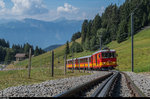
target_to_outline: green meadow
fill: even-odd
[[[148,28],[141,31],[134,36],[134,71],[137,72],[146,72],[150,71],[150,29]],[[129,38],[129,39],[119,44],[115,41],[112,42],[107,45],[110,49],[115,49],[118,55],[117,60],[119,66],[116,68],[122,71],[131,71],[131,38]],[[52,65],[50,64],[51,58],[51,52],[48,52],[44,54],[39,56],[35,57],[32,58],[32,66],[35,67],[46,65]],[[63,56],[64,58],[65,45],[62,46],[54,50],[55,54],[55,67],[58,68],[63,68],[64,61]],[[78,53],[74,53],[74,57],[78,58],[78,57],[90,55],[95,51],[83,51],[85,52]],[[26,60],[19,63],[15,65],[17,66],[28,66],[28,60]],[[67,58],[70,59],[72,58],[70,53]],[[81,38],[76,41],[80,43],[81,43]],[[73,43],[70,43],[70,47],[71,45]],[[58,61],[59,59],[60,63],[58,63]]]
[[[55,49],[54,52],[55,52],[54,57],[54,68],[55,70],[54,77],[51,77],[51,58],[52,54],[51,51],[35,57],[32,57],[32,62],[31,79],[28,79],[28,69],[27,71],[28,63],[28,59],[25,60],[15,64],[14,65],[13,67],[18,68],[24,68],[24,70],[4,71],[0,71],[0,89],[3,89],[8,87],[22,85],[26,85],[30,84],[43,82],[43,81],[55,79],[68,77],[73,76],[87,75],[92,74],[87,72],[85,73],[77,71],[76,70],[73,74],[70,69],[67,71],[67,75],[64,75],[64,56],[65,46],[67,45],[64,45],[60,47]],[[141,31],[134,36],[134,72],[138,72],[136,73],[143,72],[149,72],[150,70],[150,29],[148,28]],[[131,71],[131,38],[129,38],[129,39],[119,44],[115,41],[112,42],[107,45],[110,49],[115,49],[118,55],[117,60],[119,66],[115,69],[122,71]],[[85,52],[78,53],[74,53],[74,57],[76,58],[84,56],[90,55],[96,51],[83,51]],[[69,59],[73,58],[72,57],[70,53],[67,57]],[[75,41],[81,43],[81,38],[77,40]],[[71,42],[69,46],[71,46],[72,42]]]
[[[148,28],[146,29],[141,31],[137,34],[134,37],[134,72],[149,72],[150,70],[150,29]],[[123,42],[119,44],[116,42],[112,42],[109,44],[108,45],[111,49],[115,49],[117,51],[118,55],[117,60],[118,58],[118,65],[120,65],[116,68],[122,71],[131,71],[131,38],[127,39],[129,40]]]

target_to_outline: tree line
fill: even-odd
[[[29,43],[23,44],[25,45],[21,45],[17,44],[19,45],[13,44],[11,49],[9,43],[10,42],[3,40],[5,39],[0,39],[0,62],[10,63],[11,61],[15,61],[15,55],[18,53],[25,53],[27,56],[28,58],[29,52],[30,47],[32,50],[32,55],[37,56],[43,53],[45,53],[45,51],[40,48],[37,46],[36,46],[35,50],[32,44],[31,46]]]
[[[105,10],[102,14],[101,17],[98,13],[93,20],[89,20],[85,19],[82,25],[81,34],[80,36],[82,39],[81,43],[83,51],[84,50],[89,50],[94,51],[100,48],[100,39],[101,37],[102,45],[104,46],[109,43],[113,41],[118,41],[116,42],[120,43],[128,39],[131,35],[131,13],[134,11],[134,16],[133,14],[134,20],[134,34],[135,34],[144,27],[150,25],[150,0],[127,0],[120,6],[115,5],[117,4],[110,4]],[[74,36],[78,34],[76,33],[72,36],[72,40],[74,43],[76,39],[80,37]],[[137,8],[135,12],[134,10],[135,10],[135,8]]]

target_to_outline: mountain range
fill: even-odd
[[[47,52],[57,48],[63,45],[52,45],[48,47],[43,50]]]
[[[19,20],[5,20],[1,19],[0,22],[0,38],[4,38],[5,40],[9,41],[10,45],[15,44],[23,44],[28,42],[29,43],[35,47],[36,45],[44,49],[51,45],[64,44],[68,40],[70,41],[71,38],[74,33],[80,31],[83,20],[68,20],[63,18],[55,20],[56,21],[45,21],[33,19],[25,18],[27,19]]]

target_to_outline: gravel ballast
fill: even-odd
[[[56,95],[60,93],[70,89],[71,88],[87,82],[92,80],[98,77],[104,76],[105,75],[109,73],[110,72],[99,71],[101,72],[97,72],[91,75],[87,75],[78,77],[73,77],[61,79],[46,81],[39,84],[25,85],[14,87],[10,87],[6,89],[0,91],[0,97],[51,97]]]
[[[150,97],[150,75],[138,73],[130,72],[124,72],[128,74],[131,79],[142,92],[148,97]]]
[[[55,80],[51,80],[47,81],[37,84],[27,85],[23,85],[15,87],[10,87],[0,91],[0,97],[52,97],[63,92],[68,90],[81,84],[85,83],[94,79],[98,77],[104,76],[105,75],[109,73],[110,72],[98,71],[100,72],[95,72],[91,75],[87,75],[78,77],[72,77],[60,79]],[[126,72],[140,90],[147,96],[150,97],[150,75],[143,74],[139,74],[131,72]],[[126,81],[124,75],[121,74],[121,81],[119,83],[121,84],[118,87],[120,91],[121,92],[116,92],[117,94],[113,97],[131,97],[130,91],[127,86],[126,83]],[[89,94],[88,96],[90,96]]]

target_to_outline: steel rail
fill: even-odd
[[[53,97],[67,97],[76,96],[76,94],[78,94],[82,92],[82,91],[87,89],[88,88],[89,88],[95,84],[100,83],[98,82],[104,81],[104,80],[114,74],[112,72],[104,76],[98,78],[86,83],[73,88],[67,91],[61,93]]]
[[[127,85],[131,91],[131,93],[133,96],[134,97],[146,97],[146,95],[138,88],[127,74],[123,72],[120,72],[125,75],[125,80],[126,78]]]
[[[115,71],[113,75],[111,76],[101,84],[101,86],[90,96],[93,97],[106,97],[108,94],[111,88],[111,86],[117,77],[118,77],[119,73],[118,71]]]

